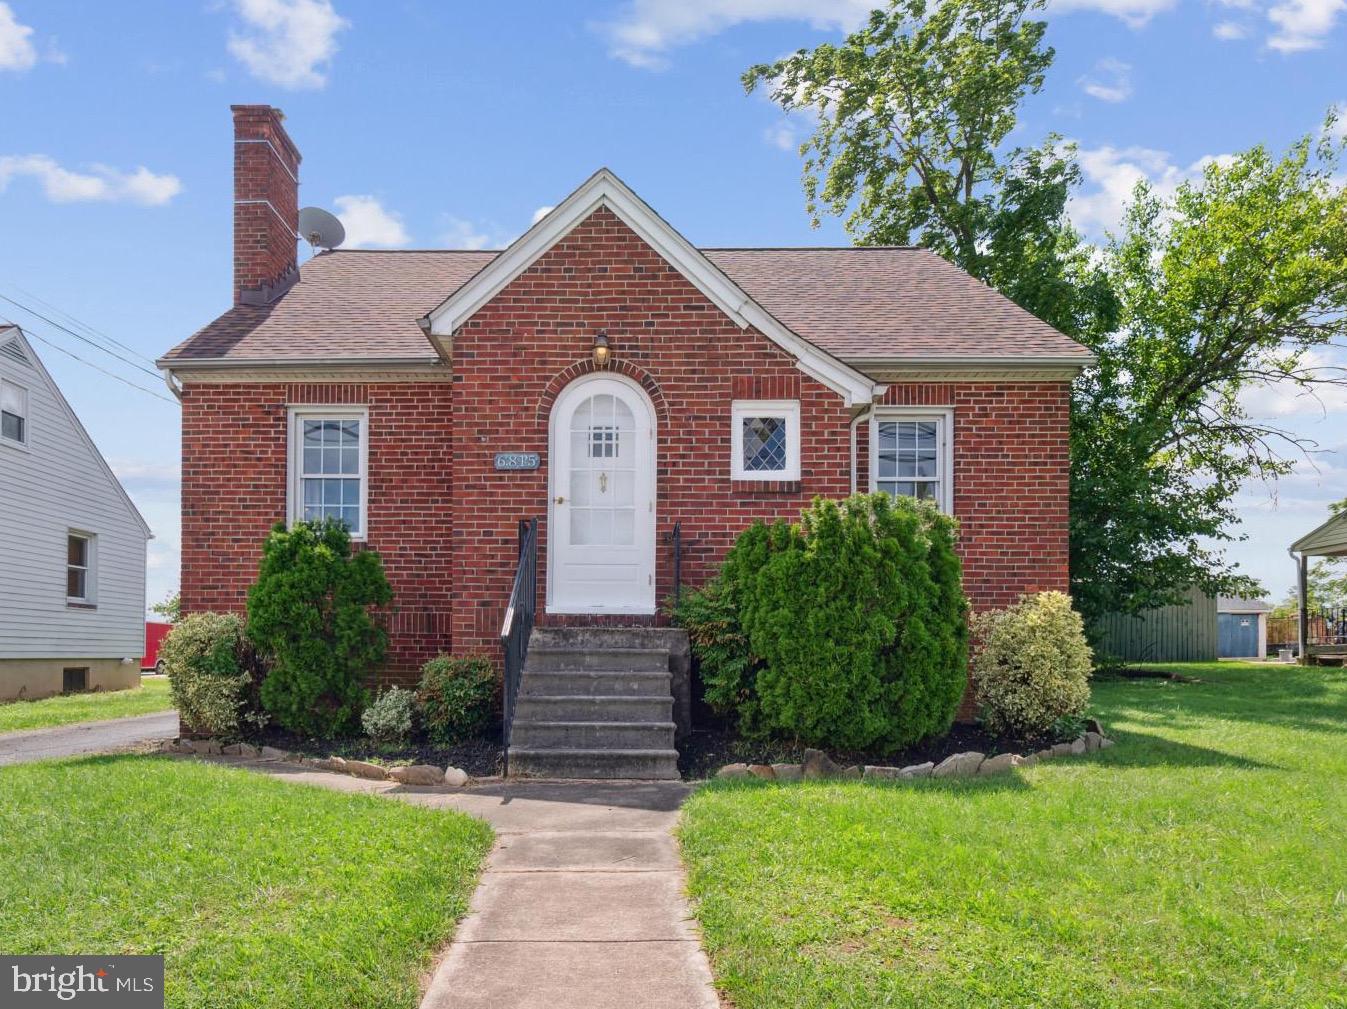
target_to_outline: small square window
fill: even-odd
[[[798,480],[800,476],[800,410],[798,401],[736,401],[732,406],[732,478],[740,480]]]

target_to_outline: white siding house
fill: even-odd
[[[117,689],[137,685],[144,638],[146,547],[152,533],[18,327],[0,327],[0,700],[38,697],[74,689]]]

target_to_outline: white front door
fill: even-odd
[[[574,381],[558,398],[552,412],[549,455],[550,493],[548,608],[549,612],[650,614],[655,612],[654,560],[655,544],[655,438],[653,409],[643,390],[623,378],[593,374]]]

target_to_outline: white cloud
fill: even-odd
[[[400,215],[383,207],[377,198],[371,195],[343,195],[335,198],[334,203],[337,208],[337,215],[346,231],[343,248],[396,248],[406,246],[410,240]]]
[[[800,140],[794,125],[788,121],[780,121],[766,128],[763,132],[763,139],[769,144],[783,151],[796,152],[800,145]]]
[[[1137,182],[1144,179],[1149,181],[1155,192],[1162,196],[1171,196],[1182,182],[1199,177],[1209,163],[1229,161],[1229,155],[1205,156],[1185,167],[1173,165],[1167,152],[1141,147],[1116,148],[1106,147],[1080,150],[1078,156],[1086,185],[1072,197],[1068,209],[1072,221],[1088,235],[1097,236],[1116,229]]]
[[[181,472],[179,463],[128,458],[111,458],[109,464],[117,478],[128,490],[132,488],[145,489],[178,489],[181,481]]]
[[[611,55],[635,67],[647,69],[664,69],[668,64],[666,50],[713,35],[743,23],[782,20],[804,21],[815,29],[851,31],[863,24],[874,3],[870,0],[680,0],[628,0],[616,20],[594,26],[608,38]]]
[[[555,208],[549,204],[538,208],[533,213],[530,224],[532,225],[536,224],[540,221]]]
[[[1125,101],[1132,94],[1131,65],[1113,58],[1105,58],[1096,62],[1093,75],[1085,75],[1078,79],[1078,85],[1089,95],[1102,101],[1114,103]]]
[[[1269,47],[1283,53],[1291,53],[1323,47],[1324,37],[1332,31],[1340,13],[1347,9],[1347,0],[1286,0],[1269,8],[1267,14],[1268,18],[1278,29],[1268,40]]]
[[[501,245],[506,243],[500,242],[491,230],[467,220],[446,215],[440,241],[445,247],[457,249],[478,250]]]
[[[100,164],[91,165],[87,173],[68,170],[47,155],[0,155],[0,192],[6,188],[11,179],[27,176],[38,180],[47,199],[56,203],[101,201],[106,202],[128,202],[146,206],[159,206],[167,203],[182,190],[182,184],[176,176],[169,174],[156,174],[142,166],[128,173]]]
[[[0,2],[0,69],[21,72],[30,69],[37,63],[38,54],[30,39],[33,34],[32,28],[19,22],[8,3]]]
[[[234,7],[246,26],[246,33],[231,32],[227,48],[256,78],[290,89],[322,88],[326,83],[326,66],[337,52],[336,35],[350,24],[337,14],[329,0],[234,0]]]
[[[1172,9],[1178,0],[1051,0],[1050,7],[1053,13],[1066,13],[1074,11],[1093,11],[1115,17],[1134,29],[1143,27],[1156,15]]]
[[[1320,418],[1336,414],[1347,422],[1347,387],[1339,385],[1323,386],[1311,391],[1292,382],[1264,383],[1242,391],[1240,399],[1241,404],[1250,415],[1258,419],[1279,420],[1294,417]],[[1320,380],[1347,378],[1347,354],[1321,349],[1307,351],[1302,360],[1302,367],[1309,370]]]
[[[1246,38],[1250,32],[1245,26],[1237,22],[1231,21],[1223,21],[1216,24],[1212,30],[1214,37],[1223,41],[1234,41]]]

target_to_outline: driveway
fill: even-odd
[[[0,734],[0,765],[13,764],[60,757],[102,752],[126,748],[142,742],[173,738],[178,735],[178,714],[175,710],[146,715]]]

